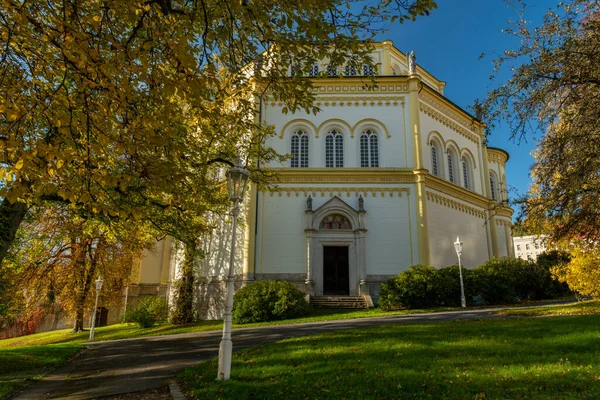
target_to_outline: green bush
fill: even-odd
[[[232,319],[234,323],[250,323],[261,322],[294,318],[305,316],[310,312],[310,306],[305,299],[305,294],[297,288],[294,284],[284,281],[278,281],[258,280],[240,289],[235,293]]]
[[[439,277],[438,272],[434,267],[419,265],[415,265],[398,275],[381,284],[380,290],[379,305],[382,309],[387,310],[406,308],[423,308],[438,306],[437,290],[439,285],[438,281]]]
[[[545,261],[534,263],[516,258],[509,258],[505,257],[491,259],[472,271],[475,292],[488,304],[506,304],[529,300],[537,300],[553,298],[561,293],[560,284],[552,276],[548,266]]]
[[[144,297],[138,304],[135,309],[126,312],[124,319],[124,322],[130,322],[137,323],[142,328],[148,328],[153,326],[157,323],[166,321],[167,317],[167,303],[163,298],[157,297]]]

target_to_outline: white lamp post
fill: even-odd
[[[97,277],[99,278],[95,281],[96,287],[96,295],[95,304],[92,322],[89,338],[89,342],[94,340],[94,335],[96,316],[97,309],[98,303],[98,299],[99,293],[102,288],[103,284],[103,281],[101,277]]]
[[[229,269],[227,280],[226,296],[224,310],[224,321],[222,339],[220,343],[219,353],[218,372],[217,380],[226,380],[230,378],[231,365],[232,359],[232,342],[231,337],[234,282],[235,249],[236,241],[237,217],[239,213],[239,204],[243,199],[250,173],[241,165],[241,161],[238,157],[236,161],[236,165],[228,170],[227,177],[229,197],[232,203],[232,240]]]
[[[460,281],[461,297],[461,305],[464,309],[466,306],[466,302],[465,298],[463,281],[462,272],[461,261],[461,257],[463,246],[463,242],[460,241],[459,237],[457,237],[456,241],[454,244],[457,256],[458,256],[459,274]]]

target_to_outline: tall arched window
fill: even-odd
[[[454,160],[453,155],[451,151],[447,151],[448,175],[449,182],[456,183]]]
[[[291,138],[291,152],[292,156],[291,163],[291,167],[308,167],[308,134],[302,130],[294,131]]]
[[[472,190],[472,186],[470,170],[470,165],[468,160],[466,156],[463,156],[462,161],[463,186],[467,189]]]
[[[431,157],[432,171],[432,175],[439,176],[438,154],[438,150],[433,142],[430,143],[431,149]]]
[[[344,158],[343,153],[343,136],[341,132],[335,129],[331,129],[326,136],[326,159],[325,161],[326,167],[343,167]]]
[[[366,130],[361,134],[360,141],[360,157],[361,167],[379,167],[378,144],[378,137],[376,133],[371,130]]]
[[[496,177],[495,177],[493,172],[490,172],[490,176],[489,177],[490,181],[491,195],[492,200],[498,200],[497,190],[498,190]]]

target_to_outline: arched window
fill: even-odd
[[[326,136],[326,159],[325,161],[326,167],[343,167],[344,158],[343,151],[343,136],[341,132],[335,129],[331,129]]]
[[[448,175],[449,182],[456,183],[455,168],[454,163],[454,159],[453,155],[451,151],[447,151]]]
[[[472,186],[470,169],[470,165],[468,160],[466,156],[463,156],[462,161],[463,186],[467,189],[472,190]]]
[[[350,65],[346,65],[345,68],[344,73],[345,71],[345,76],[356,76],[357,74],[357,70],[356,66]]]
[[[310,77],[314,77],[318,75],[319,73],[319,65],[317,64],[313,64],[310,69],[309,74]]]
[[[291,163],[291,167],[308,167],[308,134],[302,130],[294,131],[291,138],[291,152],[292,156]]]
[[[438,151],[434,143],[432,141],[431,144],[431,152],[432,174],[436,176],[439,176],[438,155]]]
[[[327,73],[328,77],[334,77],[338,76],[338,70],[337,66],[333,65],[327,65]]]
[[[497,180],[492,171],[490,171],[490,175],[489,177],[490,181],[491,195],[492,200],[498,201],[498,196],[497,192],[498,188],[497,184]]]
[[[401,75],[400,67],[399,66],[395,64],[392,68],[392,75],[399,76],[397,75]]]
[[[363,67],[363,76],[373,76],[374,74],[374,67],[370,65],[364,64]]]
[[[366,130],[361,134],[360,141],[360,157],[361,167],[379,167],[378,142],[378,136],[374,131],[370,130]]]

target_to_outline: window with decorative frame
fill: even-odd
[[[357,74],[357,70],[356,66],[352,65],[346,65],[344,71],[344,75],[347,76],[356,76]]]
[[[375,75],[375,70],[373,66],[371,65],[364,64],[362,70],[362,71],[363,76],[371,76]]]
[[[431,158],[432,170],[432,174],[436,176],[439,176],[438,155],[438,150],[434,143],[432,141],[430,144]]]
[[[326,167],[343,167],[344,161],[343,138],[343,134],[339,130],[333,129],[327,133],[325,140],[326,144],[325,149],[325,163]]]
[[[497,189],[498,189],[497,185],[497,181],[493,173],[494,172],[490,172],[490,177],[489,175],[490,182],[491,196],[492,200],[498,201]]]
[[[378,136],[376,132],[370,129],[366,129],[361,135],[360,140],[360,159],[361,167],[379,167],[379,159],[378,140]]]
[[[456,183],[455,169],[454,164],[454,158],[451,150],[448,150],[447,153],[448,174],[448,178],[451,183]]]
[[[309,140],[308,135],[305,131],[300,129],[292,133],[291,140],[291,152],[292,156],[291,163],[291,167],[295,168],[299,167],[304,168],[308,167],[309,155]]]
[[[466,156],[463,156],[462,161],[463,184],[463,185],[467,190],[472,190],[472,186],[470,170],[470,165],[468,160]]]

